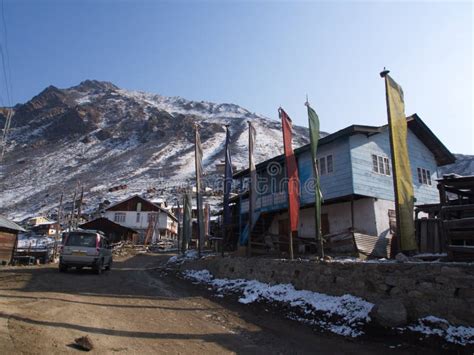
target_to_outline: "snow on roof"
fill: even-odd
[[[0,216],[0,228],[3,228],[18,231],[25,231],[23,228],[12,221],[9,220],[5,217],[1,215]]]

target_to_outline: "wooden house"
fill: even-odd
[[[318,149],[318,161],[320,176],[320,184],[324,202],[322,208],[321,222],[323,235],[355,231],[365,235],[376,236],[382,240],[388,236],[394,223],[394,196],[391,155],[388,127],[352,125],[320,139]],[[408,145],[416,204],[438,203],[439,199],[436,183],[438,167],[455,162],[455,158],[419,117],[415,114],[407,118],[408,130]],[[286,236],[288,232],[286,171],[284,156],[280,155],[256,165],[259,183],[256,210],[258,217],[253,233]],[[298,238],[315,238],[314,207],[314,182],[310,144],[295,150],[300,181],[300,219],[298,233]],[[233,239],[247,240],[248,196],[246,189],[249,173],[248,169],[233,175],[242,193],[235,199]]]
[[[86,229],[97,230],[102,231],[109,241],[113,243],[126,240],[131,241],[135,240],[135,236],[138,235],[138,232],[130,228],[121,225],[110,220],[106,218],[101,217],[85,223],[78,226],[81,228]]]
[[[177,238],[178,221],[176,217],[169,211],[153,203],[138,195],[134,195],[124,200],[114,204],[106,208],[104,213],[104,217],[120,225],[134,230],[138,232],[142,239],[150,225],[150,221],[157,218],[157,230],[159,234],[159,237],[170,238]]]
[[[48,225],[54,223],[54,221],[53,221],[48,218],[44,216],[36,216],[28,219],[27,223],[29,227],[34,227],[42,225]]]
[[[16,242],[19,231],[20,232],[26,231],[24,229],[15,223],[9,220],[5,217],[0,215],[0,263],[6,264],[10,263],[16,246]]]

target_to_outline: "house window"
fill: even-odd
[[[418,183],[427,185],[431,186],[432,185],[431,178],[431,173],[429,170],[422,168],[417,168]]]
[[[385,174],[389,176],[390,176],[390,171],[389,160],[388,158],[384,158]]]
[[[390,162],[388,158],[381,156],[380,156],[373,154],[372,157],[373,171],[380,174],[389,176],[391,175],[390,166]]]
[[[158,215],[157,213],[148,213],[148,223],[156,221],[156,219]]]
[[[373,165],[373,171],[377,173],[379,172],[378,169],[378,160],[376,155],[372,155]]]
[[[323,157],[319,159],[320,161],[319,165],[320,167],[320,175],[325,175],[326,173],[326,161],[325,157]]]
[[[327,166],[327,171],[328,173],[332,173],[333,171],[333,162],[332,155],[328,155],[326,158]]]
[[[114,216],[114,222],[120,223],[124,223],[125,221],[125,213],[115,213]]]
[[[327,156],[319,158],[316,162],[317,168],[319,172],[319,175],[325,175],[333,172],[333,159],[332,155],[327,155]]]
[[[136,223],[140,223],[140,213],[137,213],[136,216]]]

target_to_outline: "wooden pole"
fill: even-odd
[[[200,176],[198,176],[200,172],[200,168],[198,166],[198,149],[197,145],[198,139],[198,126],[196,123],[195,128],[195,159],[196,181],[196,199],[197,211],[198,233],[198,253],[199,259],[202,255],[202,246],[201,223],[203,222],[201,219],[202,213],[200,199],[201,198],[200,193],[201,185]],[[200,158],[202,162],[202,157],[200,157]]]
[[[185,252],[186,246],[186,242],[184,234],[184,226],[185,220],[184,215],[185,217],[186,199],[186,192],[187,194],[186,190],[183,195],[183,204],[182,223],[182,235],[181,244],[182,242],[181,249],[181,253],[184,254]],[[192,232],[192,227],[191,229],[191,234]]]
[[[292,260],[294,259],[293,244],[293,238],[291,228],[290,226],[289,233],[289,245],[290,259]]]
[[[253,159],[252,153],[250,148],[252,143],[251,136],[251,123],[252,122],[248,121],[249,129],[249,149],[248,153],[249,161],[249,197],[248,199],[249,203],[249,207],[248,212],[249,216],[248,221],[249,219],[248,237],[247,248],[247,257],[251,257],[251,238],[253,218],[253,208],[256,206],[253,206],[252,199],[252,180],[251,176],[252,172],[251,167],[252,167]]]
[[[60,197],[60,201],[58,209],[57,222],[56,239],[57,241],[59,238],[59,229],[61,228],[62,216],[62,210],[63,196],[63,192]]]
[[[60,201],[58,209],[57,220],[56,230],[55,245],[54,253],[53,258],[56,259],[57,253],[57,245],[59,238],[59,234],[61,226],[62,214],[62,208],[63,196],[63,192],[60,197]]]
[[[77,191],[76,188],[75,188],[73,196],[73,202],[72,207],[71,214],[69,218],[68,227],[68,228],[70,232],[73,226],[73,221],[75,213],[75,211],[76,207],[75,207]]]
[[[354,209],[354,194],[353,196],[352,194],[350,203],[351,211],[351,227],[353,233],[355,226]]]
[[[177,204],[177,218],[178,222],[177,231],[177,241],[178,253],[179,255],[180,247],[180,234],[182,230],[180,223],[181,223],[181,213],[180,209],[179,198],[176,198]]]
[[[82,185],[81,188],[81,193],[78,205],[78,211],[75,220],[75,228],[77,228],[81,217],[82,211],[82,204],[84,191],[84,187]]]
[[[388,90],[388,80],[387,76],[390,71],[385,69],[379,75],[384,79],[385,85],[385,91],[387,111],[388,123],[389,130],[390,144],[392,163],[392,167],[394,191],[395,208],[396,218],[396,224],[397,230],[395,235],[396,241],[396,250],[395,255],[401,251],[400,223],[400,219],[399,217],[400,213],[399,209],[398,192],[397,174],[395,160],[393,136],[392,132],[391,123],[391,114],[389,101]]]

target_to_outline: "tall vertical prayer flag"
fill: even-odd
[[[224,216],[224,226],[228,227],[231,222],[231,218],[229,202],[230,195],[232,184],[232,163],[230,151],[230,134],[228,126],[226,126],[226,130],[225,153],[225,161],[224,184],[223,208]]]
[[[187,191],[184,196],[183,209],[183,216],[182,249],[183,253],[187,248],[188,244],[191,239],[192,235],[192,199],[191,192]]]
[[[286,160],[286,168],[288,183],[288,206],[290,225],[290,230],[295,233],[298,229],[300,200],[299,199],[299,180],[297,163],[292,146],[292,121],[284,110],[280,107],[279,112],[282,122],[284,148],[284,152]]]
[[[248,247],[248,254],[250,254],[251,242],[251,236],[252,230],[256,222],[255,217],[255,211],[257,199],[257,176],[255,163],[254,158],[254,151],[256,136],[256,131],[251,121],[248,122],[249,128],[249,171],[250,175],[249,198],[249,208],[248,239],[247,243]]]
[[[321,210],[322,196],[320,188],[320,184],[318,167],[317,160],[317,151],[320,133],[320,125],[318,116],[314,110],[310,106],[308,102],[306,104],[308,113],[308,117],[310,138],[311,150],[312,158],[315,194],[315,225],[316,239],[318,247],[318,253],[320,257],[324,257],[324,252],[321,231]]]
[[[288,198],[288,213],[290,225],[289,234],[289,243],[290,258],[293,259],[293,232],[298,232],[299,214],[300,203],[299,198],[299,184],[298,169],[295,155],[294,154],[292,146],[292,121],[283,109],[279,107],[279,114],[282,121],[283,138],[285,159],[288,184],[287,192]]]
[[[195,130],[195,158],[196,180],[196,194],[197,206],[198,228],[198,251],[201,256],[204,240],[204,225],[203,210],[202,195],[201,184],[203,168],[202,167],[202,158],[203,154],[200,136],[197,124]]]
[[[380,74],[385,80],[387,112],[388,118],[390,137],[395,200],[397,225],[397,235],[401,251],[410,251],[418,249],[415,237],[414,218],[414,195],[411,170],[408,152],[407,141],[407,124],[404,105],[404,96],[402,88],[388,75],[389,71],[385,70]]]

